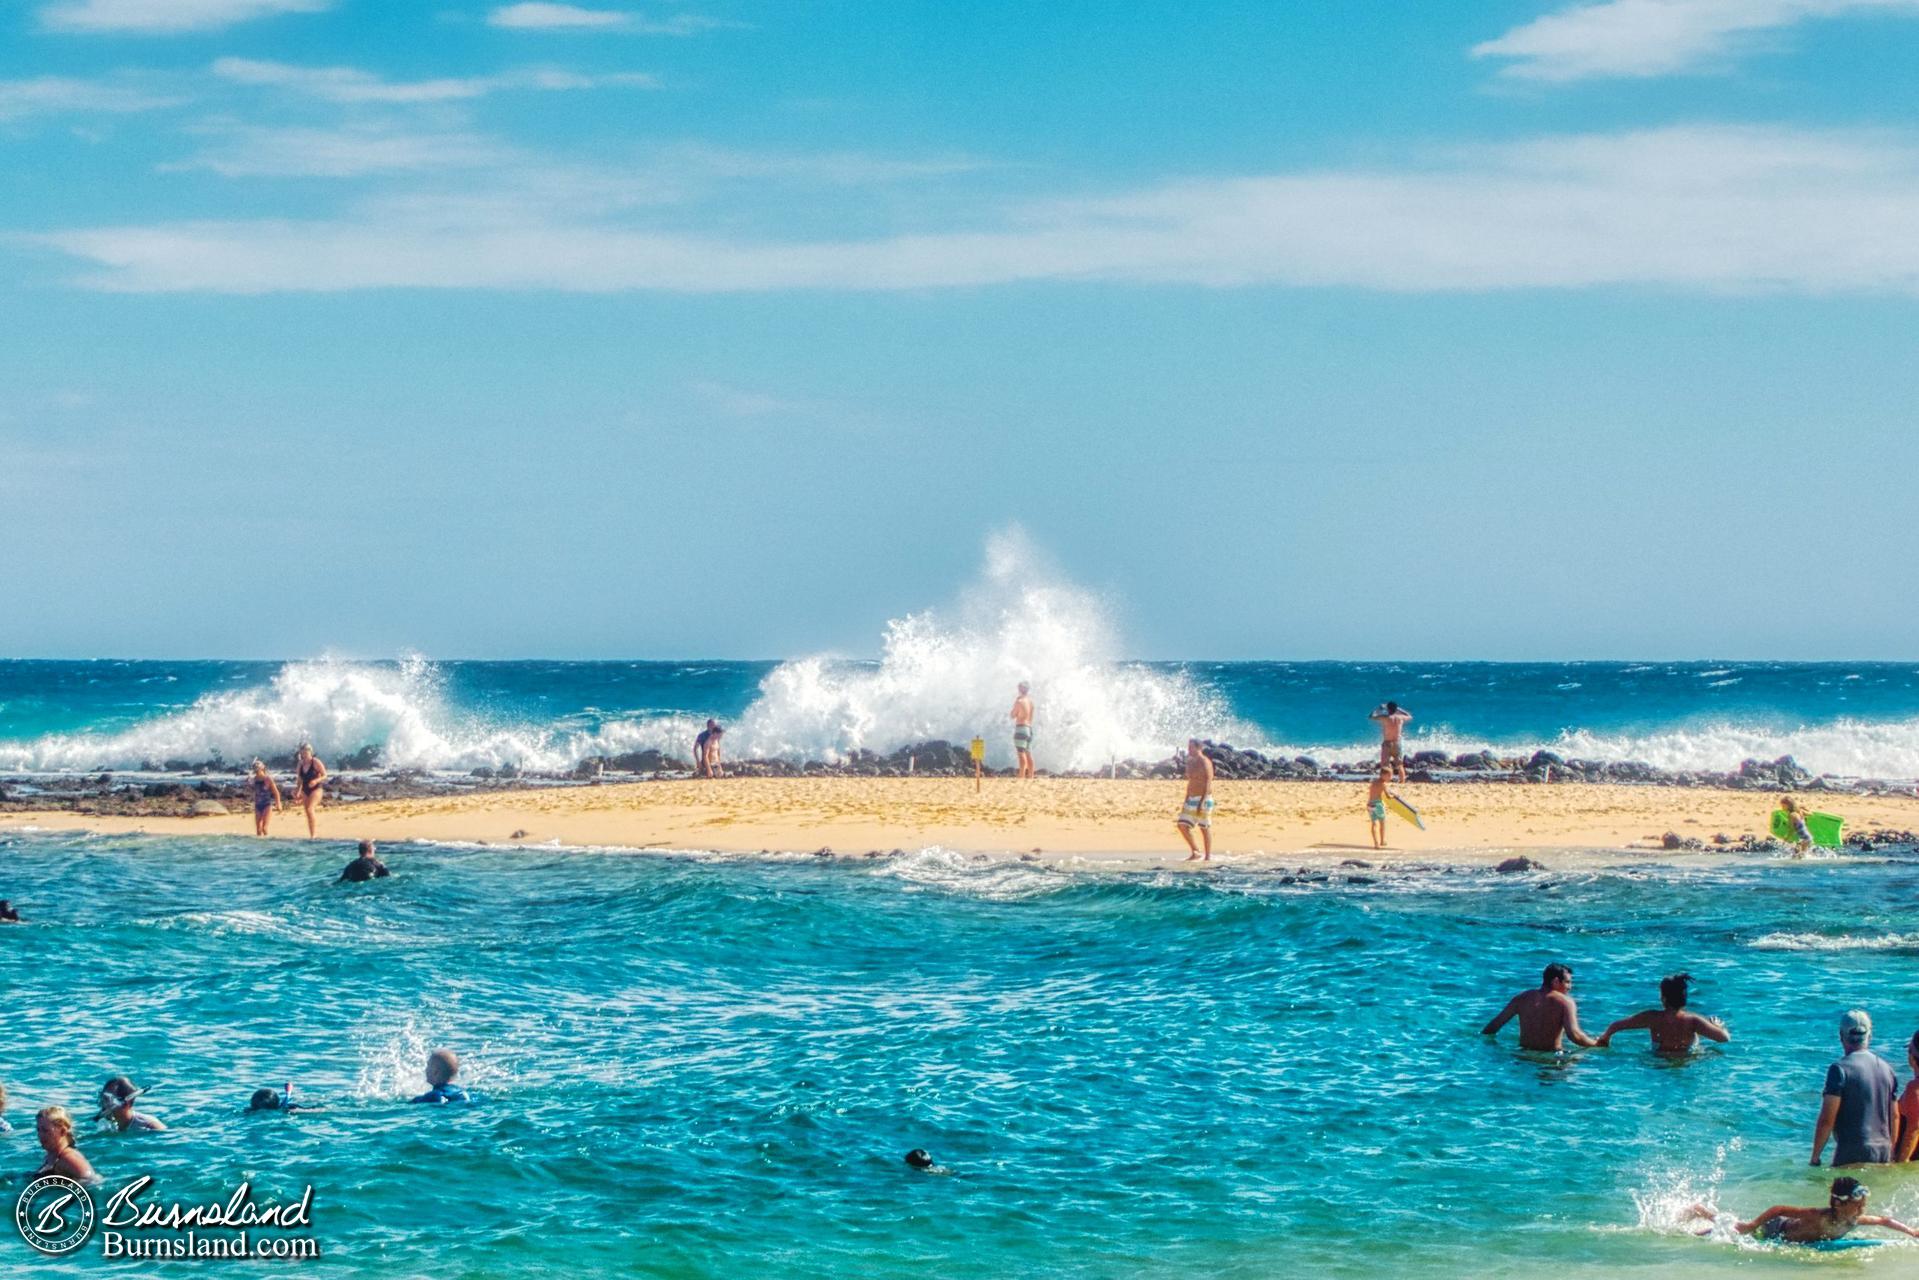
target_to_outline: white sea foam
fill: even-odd
[[[1774,932],[1755,938],[1749,945],[1760,950],[1823,952],[1866,951],[1919,951],[1919,934],[1901,934],[1897,933],[1858,935],[1852,934],[1828,935],[1804,932]]]
[[[1018,862],[955,851],[937,846],[931,846],[876,864],[876,873],[953,895],[997,901],[1014,901],[1052,893],[1070,882],[1061,875]]]

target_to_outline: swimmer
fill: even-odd
[[[1919,1239],[1919,1232],[1892,1218],[1864,1214],[1869,1191],[1853,1177],[1834,1178],[1830,1188],[1829,1208],[1773,1205],[1749,1221],[1737,1223],[1735,1228],[1740,1234],[1777,1242],[1807,1244],[1841,1239],[1860,1226],[1882,1227]],[[1703,1205],[1693,1205],[1688,1216],[1712,1220],[1717,1216]]]
[[[1577,1021],[1576,1004],[1570,994],[1573,978],[1572,970],[1566,964],[1554,963],[1545,967],[1540,988],[1520,993],[1512,998],[1497,1016],[1482,1029],[1482,1034],[1494,1036],[1507,1021],[1517,1016],[1520,1023],[1520,1047],[1531,1050],[1557,1052],[1563,1048],[1562,1037],[1567,1035],[1579,1046],[1592,1048],[1597,1042],[1581,1030]]]
[[[247,1110],[249,1114],[263,1111],[284,1112],[320,1110],[324,1108],[292,1100],[293,1086],[290,1082],[285,1084],[283,1093],[269,1088],[262,1088],[255,1091],[251,1096]]]
[[[1383,761],[1378,767],[1377,773],[1368,790],[1367,801],[1370,834],[1375,849],[1383,849],[1386,845],[1386,810],[1384,801],[1391,772],[1391,765]]]
[[[100,1180],[85,1156],[79,1152],[74,1141],[74,1124],[66,1108],[50,1105],[40,1110],[36,1118],[36,1130],[45,1158],[33,1176],[59,1174],[84,1183],[95,1183]]]
[[[0,899],[0,923],[21,923],[21,917],[8,900]]]
[[[275,780],[271,776],[264,762],[257,758],[252,762],[249,783],[252,798],[256,836],[264,837],[268,835],[269,816],[274,811],[284,812],[284,800]]]
[[[472,1100],[464,1088],[452,1081],[460,1066],[459,1058],[452,1050],[440,1049],[430,1054],[425,1067],[425,1075],[429,1088],[427,1092],[412,1099],[412,1103],[427,1103],[441,1105],[452,1103],[466,1103]]]
[[[925,1149],[915,1148],[904,1155],[904,1162],[915,1170],[935,1176],[950,1176],[951,1170],[947,1167],[937,1164]]]
[[[1788,816],[1795,834],[1795,848],[1797,856],[1803,856],[1811,850],[1814,842],[1805,818],[1792,796],[1780,796],[1779,806]]]
[[[1650,1031],[1654,1052],[1664,1055],[1683,1055],[1692,1052],[1700,1036],[1722,1044],[1730,1041],[1730,1034],[1719,1020],[1690,1012],[1686,1007],[1691,979],[1689,974],[1682,973],[1664,978],[1660,984],[1661,1009],[1645,1011],[1611,1023],[1597,1040],[1597,1047],[1609,1047],[1611,1039],[1616,1033],[1629,1030],[1646,1029]]]
[[[345,866],[337,882],[364,882],[372,879],[390,876],[390,870],[377,856],[374,840],[362,840],[358,847],[358,857]]]
[[[137,1088],[126,1076],[117,1076],[108,1080],[101,1090],[99,1098],[99,1109],[94,1119],[110,1121],[118,1132],[149,1132],[166,1130],[166,1126],[156,1118],[133,1111],[133,1102],[148,1089]]]
[[[1845,1056],[1829,1065],[1823,1090],[1821,1109],[1817,1117],[1810,1165],[1819,1166],[1827,1140],[1834,1140],[1833,1165],[1886,1164],[1894,1159],[1894,1137],[1898,1132],[1896,1075],[1891,1065],[1870,1051],[1873,1023],[1866,1010],[1853,1009],[1842,1016],[1838,1032]]]
[[[318,759],[309,744],[301,743],[296,754],[296,782],[295,799],[304,809],[311,839],[317,834],[315,810],[322,800],[324,788],[328,774],[323,762]]]

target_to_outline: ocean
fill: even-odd
[[[454,773],[511,765],[526,771],[564,773],[585,757],[658,749],[683,757],[708,716],[727,724],[729,756],[833,761],[858,748],[884,753],[929,740],[986,737],[991,765],[1012,763],[1006,716],[1018,680],[1030,680],[1039,706],[1038,764],[1045,769],[1096,771],[1116,760],[1164,758],[1194,735],[1279,755],[1351,760],[1371,754],[1377,735],[1367,713],[1388,697],[1413,710],[1409,748],[1525,754],[1541,748],[1585,759],[1638,760],[1666,769],[1733,770],[1744,760],[1792,755],[1815,773],[1905,780],[1919,777],[1919,664],[1734,662],[1600,663],[1122,662],[1076,650],[1022,651],[898,624],[879,660],[811,658],[779,662],[474,662],[309,660],[288,662],[0,661],[0,774],[143,770],[284,756],[306,739],[329,761],[373,749],[383,767]]]
[[[392,879],[340,886],[344,843],[12,834],[0,838],[0,889],[28,919],[0,929],[0,1071],[16,1131],[0,1138],[7,1208],[35,1164],[31,1114],[53,1102],[87,1115],[100,1082],[117,1072],[154,1087],[141,1104],[172,1127],[160,1135],[82,1134],[81,1145],[110,1187],[150,1174],[153,1201],[223,1201],[242,1178],[261,1196],[296,1197],[310,1185],[321,1274],[475,1276],[1581,1276],[1796,1274],[1810,1261],[1881,1277],[1919,1272],[1915,1241],[1829,1256],[1684,1233],[1681,1215],[1695,1199],[1748,1215],[1773,1202],[1822,1203],[1827,1172],[1805,1167],[1820,1086],[1842,1009],[1867,1006],[1902,1077],[1903,1043],[1919,1024],[1919,860],[1868,855],[1507,876],[1468,870],[1338,872],[1316,884],[1260,872],[1073,874],[926,849],[882,862],[391,845]],[[1695,1008],[1724,1017],[1734,1040],[1674,1063],[1628,1033],[1610,1050],[1530,1055],[1477,1029],[1550,960],[1572,963],[1587,1028],[1657,1003],[1657,979],[1682,968],[1696,976]],[[475,1106],[411,1107],[429,1049],[456,1048]],[[0,1237],[0,1273],[66,1276],[108,1270],[93,1242],[63,1260],[33,1257],[9,1225]],[[1866,1170],[1873,1211],[1919,1220],[1919,1172]],[[243,1115],[251,1091],[290,1083],[315,1113]],[[915,1173],[901,1157],[923,1147],[951,1174]]]

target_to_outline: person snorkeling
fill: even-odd
[[[94,1118],[96,1122],[103,1120],[110,1122],[118,1132],[146,1132],[163,1131],[168,1127],[156,1118],[135,1111],[133,1104],[148,1088],[137,1088],[130,1079],[124,1076],[116,1076],[109,1079],[102,1088],[99,1097],[99,1109]]]
[[[1773,1205],[1749,1221],[1735,1223],[1735,1228],[1740,1234],[1775,1242],[1807,1244],[1842,1239],[1858,1226],[1879,1227],[1919,1238],[1919,1232],[1893,1218],[1864,1214],[1870,1190],[1853,1178],[1842,1176],[1832,1180],[1827,1208]],[[1703,1205],[1693,1205],[1689,1211],[1690,1217],[1716,1221],[1718,1215]]]
[[[258,1089],[252,1094],[247,1109],[247,1113],[272,1112],[314,1111],[324,1109],[316,1105],[293,1101],[294,1086],[290,1082],[285,1084],[282,1091],[265,1088]]]
[[[453,1051],[446,1049],[432,1051],[426,1062],[425,1075],[429,1088],[427,1092],[411,1099],[411,1103],[440,1105],[470,1103],[473,1099],[462,1086],[453,1081],[460,1067],[459,1059]]]

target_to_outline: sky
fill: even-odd
[[[1912,527],[1919,432],[1919,0],[1505,0],[1439,5],[1330,0],[945,5],[904,0],[582,0],[582,4],[388,0],[0,0],[0,656],[753,657],[876,652],[885,620],[956,597],[997,535],[1017,529],[1047,567],[1108,599],[1131,657],[1919,659],[1919,578]]]

